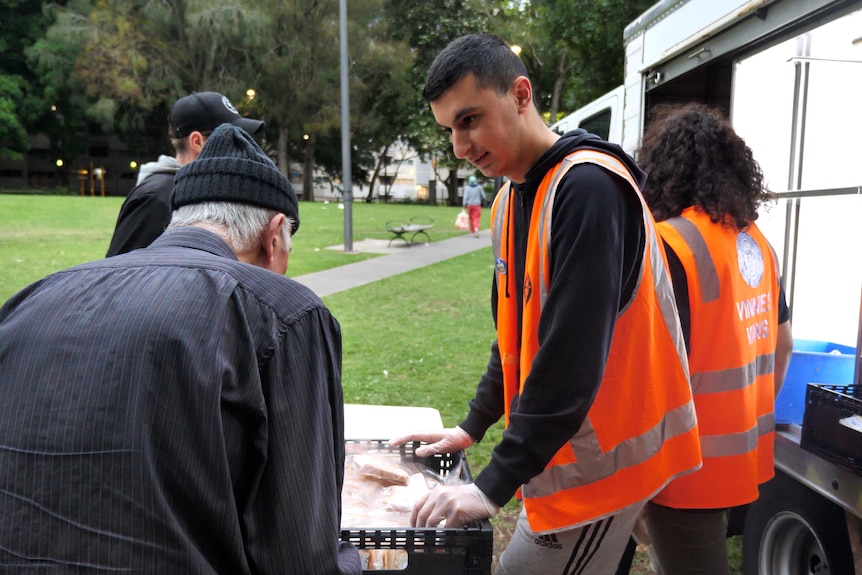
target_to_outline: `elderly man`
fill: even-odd
[[[312,291],[285,277],[292,235],[299,226],[296,193],[246,131],[225,123],[213,132],[197,160],[178,171],[172,203],[175,210],[168,230],[146,249],[60,271],[22,290],[0,309],[0,565],[15,571],[187,574],[360,573],[359,555],[352,546],[338,542],[344,453],[340,330],[337,322]]]

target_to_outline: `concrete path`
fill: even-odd
[[[437,242],[417,244],[413,244],[408,247],[394,243],[391,247],[384,248],[388,254],[378,257],[292,278],[312,289],[318,296],[322,297],[363,285],[391,276],[406,272],[490,246],[490,231],[486,229],[479,232],[478,239],[469,234]],[[364,251],[360,242],[353,245],[356,251]],[[369,246],[368,251],[379,251],[379,246]],[[343,246],[335,246],[334,249],[343,250]]]

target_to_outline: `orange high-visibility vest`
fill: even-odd
[[[538,324],[551,280],[549,275],[551,219],[558,183],[572,166],[586,162],[596,164],[627,180],[641,203],[646,240],[638,286],[618,316],[601,385],[580,429],[555,455],[543,471],[521,488],[525,510],[532,530],[541,533],[579,526],[614,514],[661,491],[669,481],[700,466],[700,456],[694,407],[689,384],[685,348],[662,247],[658,243],[654,222],[629,171],[615,156],[595,150],[577,150],[548,172],[538,190],[530,221],[524,279],[515,278],[505,270],[512,265],[501,258],[514,251],[508,184],[498,193],[492,208],[492,242],[495,255],[498,293],[497,314],[498,345],[503,369],[506,422],[513,397],[521,392],[538,348]],[[520,332],[517,302],[504,294],[516,292],[515,281],[531,282],[533,294],[524,300]],[[585,277],[571,281],[589,281]]]
[[[758,498],[758,485],[773,477],[774,407],[774,369],[778,322],[779,275],[775,255],[767,241],[754,223],[744,230],[710,221],[709,214],[689,207],[680,216],[657,224],[658,232],[678,256],[686,272],[691,314],[689,365],[702,449],[703,466],[699,471],[676,480],[654,499],[656,503],[675,508],[722,508],[748,503]]]

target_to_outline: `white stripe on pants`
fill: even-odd
[[[538,535],[530,529],[523,507],[511,540],[498,560],[494,575],[521,575],[525,574],[560,575],[614,575],[627,544],[638,516],[645,501],[625,509],[614,515],[574,529]]]

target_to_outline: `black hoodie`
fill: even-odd
[[[522,394],[514,399],[508,426],[500,443],[493,449],[491,461],[475,480],[478,487],[499,506],[505,504],[519,487],[541,472],[553,456],[576,433],[585,418],[600,385],[618,315],[636,287],[645,243],[642,206],[625,180],[594,164],[576,164],[560,182],[553,209],[550,250],[550,286],[537,331],[540,345]],[[596,149],[617,156],[628,168],[641,187],[647,177],[622,149],[580,129],[564,134],[539,160],[510,195],[514,210],[514,253],[501,255],[516,276],[517,294],[507,294],[522,302],[527,233],[536,192],[547,172],[578,147]],[[470,412],[460,426],[477,440],[504,414],[503,391],[499,352],[495,341],[487,369],[470,404]],[[492,291],[492,309],[496,320],[497,286]]]

